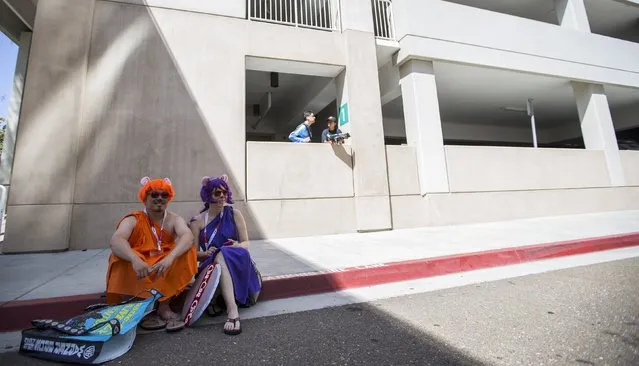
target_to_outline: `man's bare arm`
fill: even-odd
[[[121,223],[116,231],[113,235],[111,241],[111,248],[114,255],[131,263],[134,271],[135,271],[138,279],[141,279],[145,277],[149,274],[151,269],[133,250],[129,244],[128,240],[137,222],[136,217],[126,217]]]
[[[129,262],[133,262],[140,259],[132,249],[128,241],[128,240],[132,233],[137,221],[135,217],[131,216],[123,220],[111,238],[110,244],[113,254],[120,258]]]

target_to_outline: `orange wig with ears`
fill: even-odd
[[[140,183],[142,186],[138,193],[138,197],[140,201],[144,203],[150,191],[163,191],[168,193],[169,195],[167,202],[170,202],[174,196],[174,191],[171,182],[169,178],[155,179],[152,180],[150,177],[146,176],[141,179]]]

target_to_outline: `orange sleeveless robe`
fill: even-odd
[[[189,250],[174,260],[168,271],[161,277],[156,276],[155,272],[139,281],[131,263],[112,254],[110,256],[106,279],[107,285],[107,302],[112,303],[119,301],[119,295],[138,296],[142,298],[148,297],[149,293],[143,290],[154,288],[165,296],[159,300],[163,301],[182,292],[192,279],[197,270],[196,249],[194,245]],[[175,246],[175,238],[163,229],[161,247],[163,253],[152,255],[152,252],[157,250],[157,241],[151,230],[151,222],[143,211],[137,211],[122,218],[118,225],[127,217],[134,216],[138,221],[128,241],[134,251],[148,266],[152,266],[166,257]],[[160,233],[160,226],[154,223],[156,233]]]

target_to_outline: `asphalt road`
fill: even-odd
[[[139,335],[133,349],[111,365],[204,365],[220,363],[226,365],[264,364],[269,365],[494,365],[639,365],[639,258],[530,276],[348,306],[242,321],[244,333],[235,337],[223,335],[220,324],[191,328],[177,334],[158,333]],[[0,354],[0,365],[49,365],[53,363],[28,358],[15,353]]]

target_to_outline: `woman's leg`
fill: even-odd
[[[215,262],[220,265],[221,269],[221,274],[220,283],[222,295],[225,301],[227,309],[229,319],[234,319],[239,317],[239,313],[237,305],[235,301],[235,297],[233,284],[231,276],[224,258],[222,253],[219,253],[216,257]],[[226,322],[224,326],[224,330],[233,330],[236,328],[234,324],[230,322]]]

